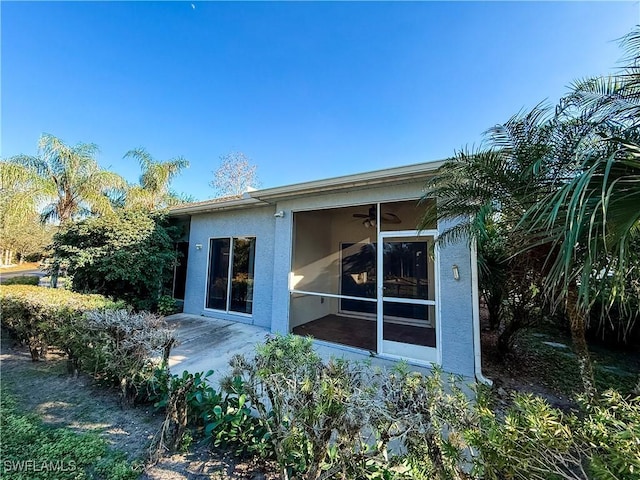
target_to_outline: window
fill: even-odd
[[[206,304],[206,308],[228,312],[236,312],[246,314],[252,314],[253,296],[255,249],[256,237],[238,237],[236,238],[215,238],[210,240],[209,271]]]

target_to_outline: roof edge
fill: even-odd
[[[434,173],[446,160],[440,160],[353,174],[312,181],[246,192],[240,197],[232,197],[227,200],[215,199],[193,203],[180,205],[170,208],[169,216],[174,216],[248,207],[262,205],[268,205],[274,201],[293,197],[374,185],[392,184],[405,179],[418,180],[426,178]]]
[[[407,177],[414,179],[426,178],[441,166],[446,160],[440,160],[378,170],[355,174],[347,175],[271,188],[258,190],[250,193],[252,197],[264,200],[271,200],[332,190],[377,184],[392,183]]]

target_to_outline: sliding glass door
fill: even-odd
[[[206,303],[208,309],[245,314],[251,314],[253,305],[254,268],[255,260],[255,245],[256,241],[254,237],[237,237],[235,238],[218,238],[210,239],[209,258],[209,268]]]

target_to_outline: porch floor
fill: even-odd
[[[316,339],[350,346],[374,352],[377,348],[376,341],[376,322],[371,320],[336,315],[331,314],[315,320],[293,328],[293,333],[302,336],[310,336]],[[384,330],[385,340],[431,347],[436,347],[435,329],[390,323],[385,323]]]

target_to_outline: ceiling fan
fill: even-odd
[[[353,214],[353,217],[358,218],[364,218],[363,225],[367,228],[376,226],[376,206],[370,206],[368,214],[358,214],[360,213]],[[388,212],[381,212],[381,222],[385,224],[398,224],[402,222],[400,218],[396,214]]]

